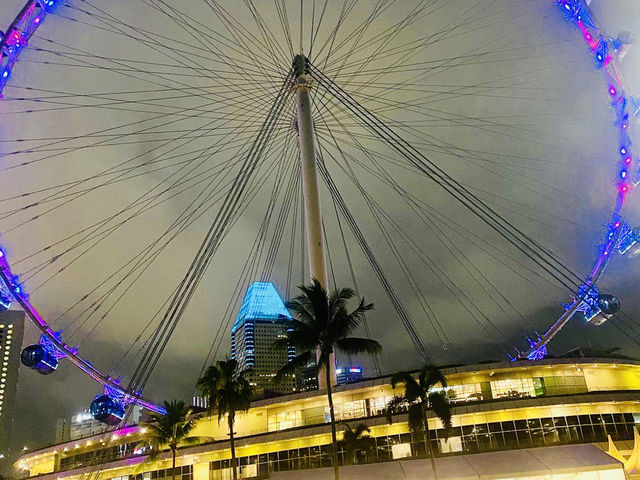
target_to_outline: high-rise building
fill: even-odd
[[[298,391],[305,391],[316,390],[318,389],[317,370],[316,361],[312,360],[306,365],[297,371],[296,376],[296,387]]]
[[[0,313],[0,354],[2,358],[2,365],[0,375],[0,453],[5,453],[9,445],[12,429],[14,404],[18,377],[18,369],[24,329],[24,312],[8,310]]]
[[[355,382],[359,381],[363,379],[363,367],[350,365],[336,369],[336,373],[337,379],[338,384],[343,384]]]
[[[287,324],[291,317],[285,306],[274,285],[269,282],[254,282],[248,289],[238,315],[231,330],[231,358],[237,360],[240,370],[251,369],[247,377],[251,384],[259,390],[267,391],[290,392],[295,391],[295,378],[291,377],[285,378],[279,385],[273,384],[273,378],[279,369],[295,356],[295,351],[291,348],[274,348],[274,344],[277,340],[285,337]]]

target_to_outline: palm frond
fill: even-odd
[[[422,398],[424,393],[421,387],[413,376],[407,372],[399,372],[391,376],[390,381],[392,388],[396,388],[399,384],[404,384],[404,396],[406,401],[410,403]]]
[[[364,433],[370,433],[370,429],[366,424],[362,423],[358,423],[353,431],[356,438],[362,437]]]
[[[162,449],[169,447],[174,448],[179,444],[184,442],[191,441],[189,434],[196,425],[196,420],[193,416],[190,407],[183,401],[178,401],[166,402],[165,400],[164,405],[167,414],[152,414],[150,422],[141,424],[148,429],[141,444],[153,447],[149,455],[149,459],[155,459]],[[197,438],[193,441],[197,443]]]
[[[451,420],[452,416],[451,407],[444,392],[431,392],[428,397],[430,410],[442,421],[445,431],[451,430],[452,424]]]
[[[384,410],[385,415],[388,423],[391,424],[393,415],[397,415],[406,411],[407,405],[406,399],[402,396],[396,395],[388,402]]]
[[[238,371],[238,365],[237,360],[222,360],[211,366],[206,371],[202,378],[198,382],[198,386],[201,391],[209,400],[209,409],[210,413],[217,412],[219,423],[226,414],[233,416],[237,412],[248,411],[253,395],[252,388],[244,375],[248,374],[248,371]]]
[[[331,319],[331,328],[336,338],[345,337],[355,330],[362,321],[366,312],[374,308],[374,304],[366,304],[363,298],[355,309],[349,313],[347,311],[344,305],[334,313]]]
[[[408,406],[408,422],[410,431],[415,432],[419,432],[423,431],[425,426],[425,422],[424,411],[420,403],[414,403]]]
[[[424,391],[428,391],[439,384],[443,388],[447,386],[446,378],[442,371],[435,366],[430,364],[426,364],[428,365],[423,366],[420,372],[419,377],[419,382]]]
[[[364,353],[371,355],[379,354],[382,350],[382,347],[380,343],[371,339],[355,337],[349,337],[345,338],[336,339],[336,347],[345,353],[353,355]]]

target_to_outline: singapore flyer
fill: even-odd
[[[332,427],[325,468],[361,463],[373,456],[344,446],[338,459],[336,418],[356,419],[333,405],[330,392],[350,383],[347,373],[396,385],[393,374],[435,365],[453,374],[482,371],[477,365],[496,364],[472,392],[428,385],[424,398],[440,389],[449,404],[521,397],[518,389],[488,376],[549,366],[566,358],[627,358],[630,378],[639,379],[633,363],[640,347],[637,284],[640,279],[640,209],[635,191],[640,175],[636,135],[640,104],[634,30],[640,10],[632,1],[526,0],[288,0],[228,2],[212,0],[3,0],[0,21],[0,320],[24,317],[17,348],[6,337],[7,398],[0,417],[12,415],[11,440],[0,436],[0,453],[55,443],[37,432],[84,409],[105,428],[123,430],[134,410],[142,423],[172,416],[168,399],[183,398],[214,415],[212,388],[203,387],[208,369],[228,359],[244,368],[256,402],[309,390],[328,391],[329,401],[322,423]],[[315,318],[309,303],[322,290],[339,319],[347,316],[338,294],[341,288],[354,316],[343,332],[335,325],[314,344],[295,329]],[[460,422],[460,451],[432,436],[425,416],[424,445],[407,447],[410,457],[430,457],[434,477],[438,454],[483,451],[466,439]],[[64,456],[47,472],[25,457],[13,466],[59,479]],[[262,466],[245,474],[237,461],[230,422],[231,462],[217,468],[260,478]],[[533,379],[525,397],[547,396],[558,384]],[[393,402],[388,399],[368,417],[391,415]],[[343,333],[361,342],[325,344]],[[607,441],[594,433],[565,442]],[[640,390],[614,382],[601,390]],[[404,398],[404,415],[422,396]],[[634,432],[618,430],[613,438],[633,439]],[[519,448],[540,446],[531,434]],[[310,367],[313,387],[299,383]],[[132,446],[130,456],[156,455]],[[95,461],[90,474],[102,475],[103,465]]]

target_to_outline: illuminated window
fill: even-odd
[[[366,409],[364,400],[357,401],[340,403],[334,405],[334,409],[336,420],[343,420],[355,418],[361,418],[366,416]],[[329,421],[330,415],[328,405],[325,409],[325,421]]]
[[[490,381],[493,398],[511,398],[534,397],[535,393],[534,383],[532,378],[526,378],[522,379],[509,379]]]
[[[380,397],[377,397],[369,399],[370,415],[380,415],[384,413],[384,410],[389,402],[392,400],[393,396],[384,396]]]
[[[478,382],[473,384],[455,385],[449,385],[446,390],[448,398],[452,402],[462,402],[479,401],[484,399],[482,393],[481,385]]]
[[[395,444],[391,446],[392,456],[393,460],[397,459],[411,457],[411,443],[402,443],[400,444]]]

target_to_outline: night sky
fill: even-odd
[[[253,1],[258,15],[228,1],[216,11],[204,1],[113,0],[105,2],[71,0],[45,20],[14,70],[0,106],[0,241],[39,311],[99,369],[129,378],[140,359],[140,351],[200,245],[289,68],[293,53],[298,53],[300,2]],[[467,0],[326,2],[304,1],[303,46],[314,65],[439,166],[581,275],[589,271],[614,203],[617,139],[602,73],[596,70],[583,42],[549,0]],[[560,314],[569,293],[363,126],[360,119],[319,87],[314,89],[314,116],[320,148],[327,169],[434,362],[440,365],[505,359],[514,346],[526,347],[525,336],[544,331]],[[309,276],[302,246],[294,105],[289,98],[226,235],[144,391],[152,399],[190,398],[203,363],[229,354],[229,329],[248,285],[255,280],[273,281],[285,299]],[[360,293],[377,308],[367,319],[371,335],[382,343],[381,373],[417,367],[420,360],[397,314],[325,186],[321,186],[331,285],[353,286],[352,271]],[[99,388],[64,361],[56,373],[46,378],[21,368],[14,445],[33,448],[53,441],[56,419],[86,409]],[[638,258],[616,257],[607,269],[600,289],[619,296],[625,316],[615,326],[589,327],[577,316],[549,347],[557,355],[577,346],[621,347],[628,356],[640,356],[634,332],[640,332],[636,287],[640,274]],[[635,0],[592,0],[606,34],[640,30],[640,5]],[[622,62],[625,83],[640,96],[640,47],[634,46]],[[0,25],[7,26],[23,1],[1,0]],[[639,200],[632,194],[624,213],[633,226],[640,222]],[[38,341],[34,327],[27,326],[24,345]],[[353,359],[376,376],[371,359]]]

